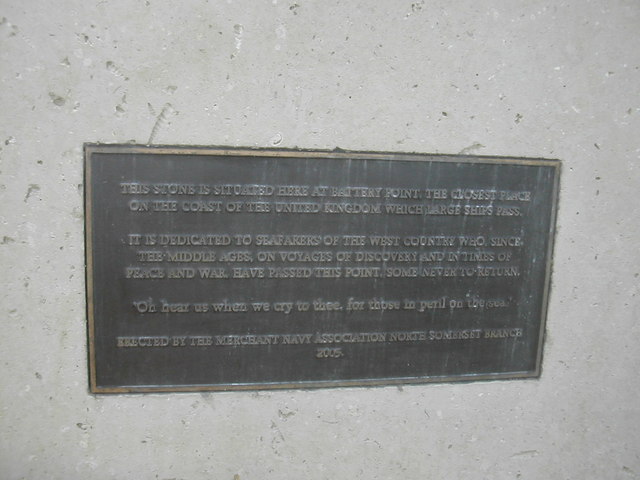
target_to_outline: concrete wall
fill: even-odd
[[[2,121],[0,125],[0,264],[2,268],[0,358],[0,477],[4,479],[297,479],[301,478],[620,479],[640,478],[640,439],[638,289],[640,266],[637,202],[640,119],[640,5],[636,0],[502,1],[195,1],[5,1],[0,2],[0,64]],[[131,142],[143,143],[332,148],[552,157],[563,159],[562,187],[543,372],[540,380],[303,391],[101,396],[88,395],[83,262],[82,142]]]

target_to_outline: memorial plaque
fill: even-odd
[[[107,145],[85,145],[87,287],[90,387],[94,393],[322,387],[530,377],[539,376],[548,292],[560,164],[557,160],[410,154]]]

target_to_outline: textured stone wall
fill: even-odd
[[[504,1],[195,1],[4,1],[0,5],[0,266],[3,275],[0,293],[0,477],[8,479],[378,479],[628,479],[640,477],[640,440],[638,290],[640,266],[637,194],[640,183],[640,4],[634,0]],[[559,158],[563,161],[558,225],[542,378],[536,380],[302,391],[96,396],[88,394],[84,284],[82,143],[86,142],[220,145],[481,154]]]

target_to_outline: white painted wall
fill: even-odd
[[[640,185],[640,3],[634,0],[352,1],[188,1],[134,0],[71,1],[0,1],[0,267],[2,271],[0,357],[0,477],[4,479],[426,479],[628,479],[640,477],[640,439],[638,290],[640,266],[637,192]],[[153,143],[359,149],[552,157],[563,159],[562,189],[543,373],[541,380],[335,390],[104,396],[88,395],[83,264],[82,142]]]

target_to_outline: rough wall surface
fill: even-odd
[[[13,1],[0,1],[0,107],[0,266],[2,270],[0,358],[0,479],[296,479],[301,478],[640,479],[640,440],[638,290],[640,262],[636,196],[640,181],[640,5],[636,0],[502,1],[212,1]],[[543,372],[540,380],[306,391],[100,396],[88,395],[84,287],[82,142],[267,146],[481,154],[562,158],[562,186]]]

